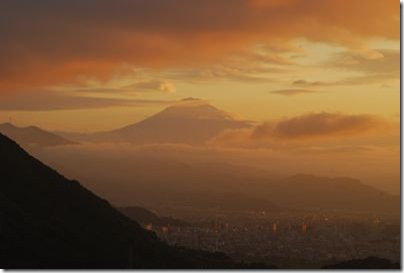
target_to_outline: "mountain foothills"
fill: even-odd
[[[362,183],[356,179],[342,177],[332,178],[321,176],[302,174],[290,176],[279,176],[266,172],[254,174],[248,167],[222,164],[207,164],[195,162],[183,162],[157,158],[137,156],[131,157],[127,155],[111,159],[101,155],[75,153],[71,155],[48,158],[45,162],[54,162],[57,158],[57,164],[61,164],[64,173],[72,177],[77,177],[89,188],[113,203],[124,206],[139,204],[145,206],[163,204],[169,205],[214,208],[226,210],[241,210],[246,211],[257,210],[276,211],[296,208],[310,210],[321,210],[399,212],[401,198]]]
[[[17,127],[10,123],[0,124],[0,133],[4,134],[14,140],[21,145],[26,146],[37,146],[42,147],[55,146],[68,145],[75,144],[75,142],[71,141],[53,133],[43,130],[35,126],[21,127]]]
[[[400,206],[400,196],[395,196],[362,183],[357,179],[342,177],[331,178],[313,175],[299,174],[273,181],[264,181],[258,182],[249,189],[256,194],[264,196],[275,202],[286,206],[306,209],[352,211],[358,211],[399,212]]]
[[[104,269],[145,268],[224,268],[263,267],[264,265],[256,265],[237,264],[223,254],[189,250],[182,248],[171,247],[161,242],[154,234],[143,229],[135,222],[124,216],[116,210],[106,201],[98,197],[83,187],[76,181],[67,180],[61,175],[29,155],[14,142],[6,137],[0,134],[0,218],[0,264],[2,268],[11,269],[37,269],[100,268]]]

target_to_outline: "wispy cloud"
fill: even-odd
[[[59,94],[55,92],[40,91],[32,93],[24,94],[9,95],[0,97],[0,111],[46,111],[63,110],[86,109],[117,107],[138,107],[157,104],[164,105],[168,105],[176,101],[170,100],[157,100],[135,99],[104,98],[100,97],[94,97],[74,96],[63,94]]]
[[[327,86],[335,84],[335,83],[330,82],[318,81],[310,81],[302,79],[300,79],[292,82],[292,85],[297,86],[309,86],[313,87],[320,86]]]
[[[370,84],[385,85],[385,83],[394,80],[399,80],[399,76],[391,73],[381,73],[377,74],[370,74],[361,76],[349,77],[333,81],[309,81],[301,79],[293,82],[292,83],[293,86],[314,88],[317,87],[326,87],[345,86],[366,85]]]
[[[227,1],[196,0],[191,2],[187,0],[175,0],[167,1],[85,0],[78,3],[66,0],[56,1],[2,1],[0,5],[0,17],[5,23],[0,29],[0,43],[2,47],[0,54],[0,92],[23,90],[27,87],[37,87],[68,83],[76,81],[78,76],[85,75],[103,79],[110,77],[112,71],[124,64],[134,64],[151,68],[183,67],[198,63],[208,63],[258,43],[273,43],[277,41],[287,42],[302,37],[312,41],[329,42],[347,47],[358,47],[366,38],[381,37],[389,39],[399,39],[399,6],[393,1],[367,1],[365,9],[359,1],[344,2],[339,0],[285,1],[281,4],[272,4],[280,2],[249,0],[233,0],[230,5]],[[289,61],[276,55],[258,56],[263,61],[281,64]]]
[[[175,85],[172,83],[166,81],[158,80],[151,80],[147,81],[142,81],[126,86],[121,89],[125,90],[129,90],[135,92],[147,92],[154,91],[166,93],[175,93],[176,89]]]
[[[317,93],[318,91],[303,89],[282,89],[280,90],[270,91],[269,93],[271,94],[287,96],[294,96],[299,95],[310,94]]]
[[[328,66],[337,67],[341,69],[348,70],[363,72],[374,74],[392,74],[399,78],[400,64],[400,50],[388,50],[384,49],[382,50],[377,50],[378,55],[371,57],[365,56],[356,52],[348,51],[342,52],[338,54],[328,62]]]
[[[334,68],[344,71],[350,71],[362,73],[362,75],[342,78],[334,81],[320,81],[301,79],[296,80],[292,82],[292,86],[307,87],[322,87],[343,86],[356,85],[373,84],[384,85],[386,81],[399,80],[400,64],[400,50],[384,50],[375,50],[376,53],[369,56],[353,51],[347,51],[341,52],[330,58],[331,59],[321,66],[336,69]]]

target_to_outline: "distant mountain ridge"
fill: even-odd
[[[153,207],[162,204],[173,206],[187,206],[216,208],[226,210],[262,210],[275,211],[283,208],[292,209],[353,211],[364,212],[400,212],[400,197],[388,193],[367,185],[356,179],[344,177],[337,177],[333,178],[306,174],[300,174],[289,176],[275,174],[247,168],[243,166],[233,166],[219,163],[207,164],[190,161],[188,162],[137,155],[121,157],[117,155],[112,162],[108,155],[86,153],[78,154],[74,153],[70,156],[59,155],[48,159],[44,158],[47,162],[61,164],[65,173],[84,181],[85,185],[113,203],[122,206],[140,205]]]
[[[0,133],[4,134],[14,140],[21,145],[25,146],[29,145],[42,146],[40,147],[55,146],[76,144],[76,142],[71,141],[54,133],[49,132],[35,126],[22,127],[18,127],[10,123],[4,123],[0,125]]]
[[[39,157],[58,169],[58,163],[64,167],[60,169],[72,177],[78,177],[88,187],[115,204],[122,206],[140,205],[153,207],[163,203],[173,206],[187,206],[219,208],[227,210],[272,210],[277,208],[327,210],[370,212],[400,212],[400,196],[396,196],[368,185],[357,179],[345,177],[329,177],[306,174],[299,174],[290,176],[268,172],[263,172],[240,165],[229,165],[218,162],[211,164],[199,163],[195,161],[185,161],[169,158],[154,158],[135,154],[131,156],[115,156],[113,162],[108,154],[88,152],[68,155],[59,153],[55,156],[47,157],[38,152]]]
[[[147,269],[200,268],[236,268],[240,266],[249,267],[245,264],[239,265],[223,254],[189,250],[182,248],[171,247],[160,241],[155,234],[142,229],[138,224],[119,213],[106,201],[98,197],[83,187],[76,181],[70,181],[29,155],[14,142],[8,138],[0,134],[0,260],[0,267],[8,269],[117,269],[143,268]]]
[[[394,212],[398,213],[400,210],[400,196],[395,196],[362,183],[356,179],[344,177],[337,177],[333,178],[307,174],[297,174],[275,181],[263,181],[253,184],[251,191],[258,193],[263,193],[259,196],[264,196],[277,204],[287,206],[307,209],[326,210],[355,211],[375,211]]]

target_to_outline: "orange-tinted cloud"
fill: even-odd
[[[292,85],[300,87],[309,87],[311,88],[320,87],[347,86],[363,85],[372,84],[378,84],[384,87],[388,87],[389,85],[385,83],[394,80],[399,80],[399,76],[395,73],[378,73],[374,74],[371,74],[360,76],[351,77],[345,78],[335,81],[307,81],[302,79],[292,82]]]
[[[270,138],[293,139],[310,138],[351,135],[360,134],[376,128],[380,128],[383,124],[381,120],[373,116],[367,115],[349,115],[337,113],[331,113],[324,112],[320,113],[308,114],[287,119],[281,120],[275,124],[269,123],[265,123],[256,127],[252,134],[252,138]]]
[[[305,37],[310,40],[337,43],[354,48],[360,48],[363,38],[380,37],[399,39],[399,2],[391,0],[383,1],[372,0],[367,2],[339,0],[281,1],[236,0],[226,1],[201,0],[197,1],[179,0],[160,1],[122,0],[48,1],[43,0],[32,2],[20,0],[7,0],[0,3],[0,41],[1,45],[0,58],[0,91],[4,91],[36,86],[52,85],[75,81],[80,76],[96,77],[101,80],[108,78],[111,72],[124,64],[152,67],[165,67],[182,66],[202,62],[209,62],[224,55],[242,51],[252,45],[259,43],[284,43],[295,38]]]
[[[10,94],[3,95],[0,100],[0,111],[44,111],[63,110],[86,109],[90,109],[114,107],[129,107],[153,105],[169,105],[177,101],[171,100],[158,100],[136,99],[105,98],[101,97],[74,96],[66,94],[60,94],[56,92],[44,91],[36,91],[38,92]]]
[[[175,85],[171,83],[166,81],[156,80],[151,80],[147,81],[143,81],[135,83],[125,87],[124,89],[130,89],[136,92],[140,92],[155,91],[166,93],[173,93],[177,90],[176,89]]]
[[[270,94],[273,94],[287,96],[292,96],[308,94],[316,93],[317,91],[310,90],[304,89],[282,89],[280,90],[270,91]]]
[[[362,75],[343,78],[335,81],[311,81],[303,79],[299,79],[292,82],[292,85],[298,87],[307,87],[311,88],[320,87],[357,85],[368,84],[377,84],[386,86],[386,82],[399,79],[400,67],[400,50],[389,50],[383,49],[381,50],[376,50],[374,56],[367,56],[354,51],[349,51],[341,52],[330,58],[330,60],[325,63],[324,66],[330,68],[337,68],[343,71],[350,71],[363,73]]]
[[[320,113],[313,113],[275,121],[262,123],[252,128],[248,128],[239,130],[229,130],[224,132],[211,141],[212,144],[228,146],[256,148],[270,147],[291,149],[289,148],[311,145],[315,145],[317,141],[325,141],[330,140],[333,142],[336,138],[344,144],[344,138],[349,138],[357,136],[362,136],[373,131],[376,132],[389,127],[389,123],[381,118],[370,115],[353,115],[338,113],[332,113],[322,112]]]
[[[371,73],[389,73],[394,74],[398,79],[400,70],[400,50],[378,50],[377,52],[379,55],[373,58],[366,57],[354,52],[343,52],[338,54],[329,64],[329,66],[338,67],[346,70],[350,70]]]

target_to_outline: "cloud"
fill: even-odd
[[[271,95],[272,94],[287,96],[291,96],[300,95],[316,93],[317,91],[310,90],[304,89],[284,89],[280,90],[270,91]]]
[[[37,87],[69,83],[77,81],[79,76],[86,75],[102,80],[108,79],[113,71],[124,64],[134,64],[138,66],[155,68],[170,67],[181,67],[197,63],[209,63],[229,54],[242,51],[252,45],[260,43],[285,43],[297,38],[334,43],[350,48],[358,48],[366,38],[380,37],[388,39],[398,39],[400,35],[399,26],[399,4],[394,1],[367,1],[365,5],[359,1],[323,0],[301,1],[281,1],[233,0],[230,5],[228,1],[198,0],[192,1],[184,0],[157,1],[127,0],[85,0],[77,2],[67,0],[53,1],[40,0],[35,2],[21,0],[9,1],[0,2],[0,44],[2,45],[0,53],[0,92],[20,90],[29,87]],[[277,57],[269,56],[266,61],[281,63],[286,60]]]
[[[312,146],[310,147],[305,147],[294,150],[295,153],[300,154],[328,154],[333,153],[331,154],[339,153],[346,154],[375,152],[388,150],[388,148],[384,147],[375,146],[359,145],[355,146],[351,145],[345,145],[347,146],[325,147]]]
[[[287,57],[282,55],[286,52],[281,52],[281,49],[274,50],[272,47],[265,45],[257,45],[250,49],[252,52],[238,52],[231,56],[229,56],[219,59],[213,64],[194,65],[189,67],[177,69],[172,69],[166,76],[175,79],[191,82],[218,81],[258,82],[275,82],[274,74],[282,74],[290,72],[293,64]],[[288,46],[288,50],[294,50],[294,49]]]
[[[338,145],[347,146],[349,142],[353,138],[366,135],[372,132],[386,132],[390,125],[387,121],[375,116],[363,114],[352,115],[339,113],[320,112],[302,115],[263,123],[259,124],[254,127],[237,130],[227,130],[211,140],[211,144],[227,147],[262,148],[280,149],[284,150],[299,149],[322,144],[327,145],[331,144],[332,148]]]
[[[94,97],[74,96],[48,91],[40,91],[24,94],[19,93],[11,95],[5,95],[0,97],[0,111],[44,111],[63,110],[86,109],[117,107],[138,107],[157,104],[168,105],[176,101],[164,100],[127,99],[109,98]]]
[[[134,91],[135,92],[160,91],[158,92],[169,93],[175,93],[176,89],[175,85],[169,82],[158,80],[151,80],[149,81],[144,81],[135,83],[128,86],[126,86],[122,89],[129,89]]]
[[[318,87],[326,87],[345,86],[366,85],[370,84],[374,84],[383,85],[386,81],[399,80],[399,76],[391,73],[381,73],[377,74],[372,74],[360,76],[350,77],[344,78],[334,81],[307,81],[302,79],[292,82],[292,85],[302,87],[309,87],[313,88]]]
[[[179,101],[188,102],[201,101],[202,99],[191,97],[186,97],[188,98],[184,98]]]
[[[301,86],[310,86],[314,87],[319,86],[325,86],[332,85],[332,83],[330,83],[322,81],[308,81],[303,79],[299,79],[292,82],[292,85]]]
[[[384,125],[383,121],[371,115],[349,115],[337,113],[320,112],[322,113],[313,113],[282,120],[274,124],[272,123],[265,123],[260,125],[255,128],[252,134],[252,138],[269,138],[292,139],[331,137],[361,134],[373,129],[378,128]]]
[[[216,66],[203,67],[191,68],[187,68],[171,72],[169,77],[173,79],[185,81],[192,83],[199,82],[214,81],[218,82],[225,81],[250,82],[262,82],[262,83],[275,81],[274,78],[262,74],[265,73],[276,73],[283,72],[282,70],[274,69],[267,69],[259,71],[257,70],[254,71],[250,70],[248,71],[244,68],[233,67],[225,65],[214,65]]]
[[[398,79],[400,68],[400,50],[385,50],[376,50],[379,55],[375,56],[365,56],[356,52],[348,51],[343,52],[336,55],[334,59],[329,62],[329,66],[337,67],[342,69],[377,74],[394,74]]]
[[[345,51],[337,54],[324,64],[326,67],[339,69],[345,71],[352,71],[362,73],[362,75],[353,77],[348,77],[333,81],[311,81],[303,79],[299,79],[292,82],[292,86],[307,87],[314,87],[341,86],[353,85],[374,84],[384,85],[386,81],[398,80],[400,76],[400,50],[392,50],[380,49],[369,55],[354,51]]]

